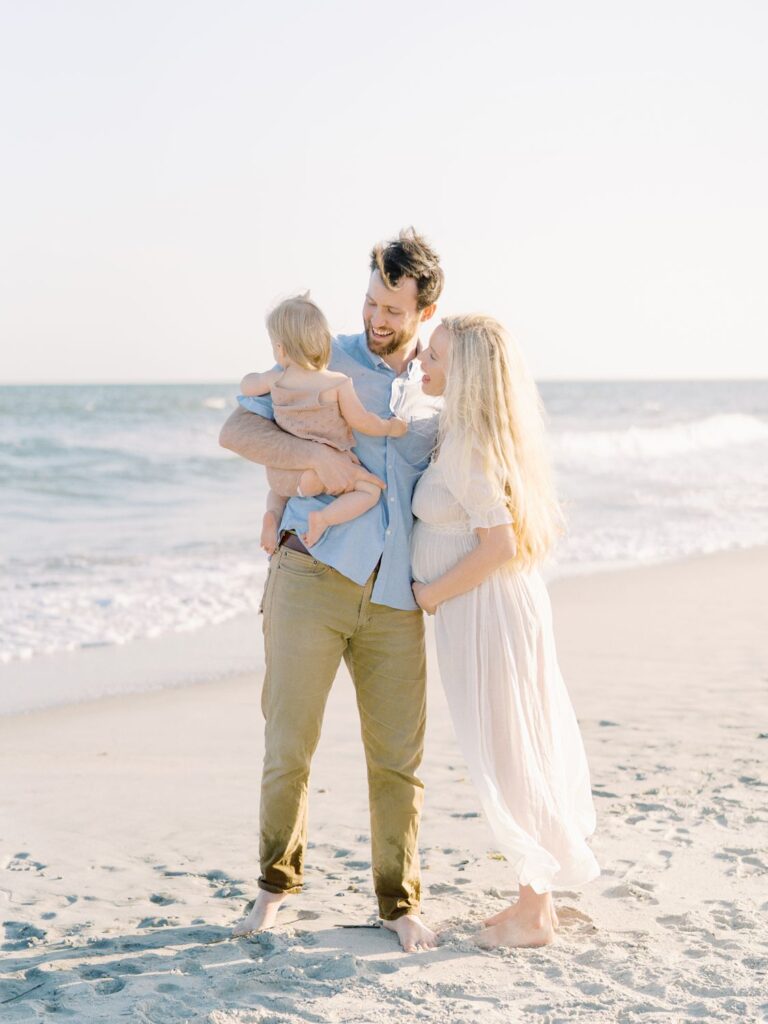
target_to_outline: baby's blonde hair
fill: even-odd
[[[271,339],[282,346],[287,356],[298,365],[305,369],[322,370],[326,368],[330,360],[331,350],[331,333],[325,317],[319,307],[309,298],[310,292],[283,300],[267,315],[266,324]]]
[[[520,569],[529,569],[545,557],[561,531],[562,520],[552,480],[542,403],[533,378],[517,345],[499,322],[489,316],[473,314],[445,318],[442,322],[451,337],[444,409],[440,424],[441,439],[449,433],[459,441],[462,465],[459,471],[466,475],[473,450],[480,450],[486,476],[496,487],[499,500],[504,500],[512,516],[517,545],[514,562]]]

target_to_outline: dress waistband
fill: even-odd
[[[435,533],[455,535],[471,535],[474,531],[469,528],[467,524],[462,523],[431,524],[417,518],[416,523],[418,527]]]

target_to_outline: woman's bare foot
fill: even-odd
[[[483,922],[486,927],[491,927],[500,923],[514,916],[518,911],[518,904],[513,904],[496,914],[490,917]],[[553,904],[550,904],[550,917],[554,930],[558,929],[559,925],[559,919]]]
[[[500,946],[511,947],[541,947],[554,942],[555,933],[551,918],[548,913],[537,918],[529,918],[519,914],[508,917],[495,925],[484,929],[476,935],[475,940],[478,946],[485,949],[495,948]]]
[[[417,915],[404,915],[394,921],[382,920],[382,925],[397,934],[404,952],[414,952],[436,948],[438,944],[437,935],[424,925]]]
[[[558,920],[554,907],[551,892],[538,893],[529,886],[521,885],[517,902],[484,922],[486,926],[476,937],[477,944],[483,948],[494,948],[498,946],[520,947],[525,946],[541,946],[549,944],[554,941]]]
[[[321,511],[313,511],[308,514],[308,529],[300,538],[305,547],[310,548],[318,542],[328,526]]]
[[[273,926],[277,917],[279,908],[286,898],[286,893],[272,893],[261,889],[251,910],[233,929],[232,933],[233,937],[240,937],[255,932],[267,930]]]
[[[263,550],[270,555],[274,554],[277,547],[279,526],[277,518],[273,512],[269,510],[263,516],[260,544]]]

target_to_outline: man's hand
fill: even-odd
[[[415,600],[422,610],[429,615],[434,615],[436,610],[437,605],[432,599],[429,585],[418,582],[413,582],[412,587]]]
[[[312,467],[320,479],[327,493],[332,494],[339,494],[353,490],[357,481],[367,481],[385,490],[386,486],[384,482],[363,468],[354,454],[350,453],[343,453],[323,444],[316,443]]]

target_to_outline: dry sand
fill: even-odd
[[[229,930],[256,891],[258,782],[262,748],[257,678],[252,675],[219,683],[102,700],[1,718],[0,904],[4,926],[0,988],[0,1020],[222,1024],[292,1024],[296,1022],[565,1022],[758,1021],[768,1019],[768,871],[765,755],[768,751],[766,590],[768,550],[713,555],[677,564],[564,580],[552,585],[561,660],[589,752],[599,824],[593,844],[604,874],[583,891],[558,894],[562,925],[557,945],[539,950],[478,951],[470,939],[483,914],[502,908],[512,889],[476,803],[455,745],[432,657],[430,723],[423,775],[427,786],[422,838],[425,918],[443,934],[439,950],[414,956],[399,953],[394,936],[377,928],[371,887],[364,771],[351,685],[341,674],[330,701],[311,783],[311,841],[306,891],[282,908],[277,931],[248,939],[229,940]],[[103,671],[124,671],[125,649],[102,659]],[[257,645],[259,623],[247,620]]]

